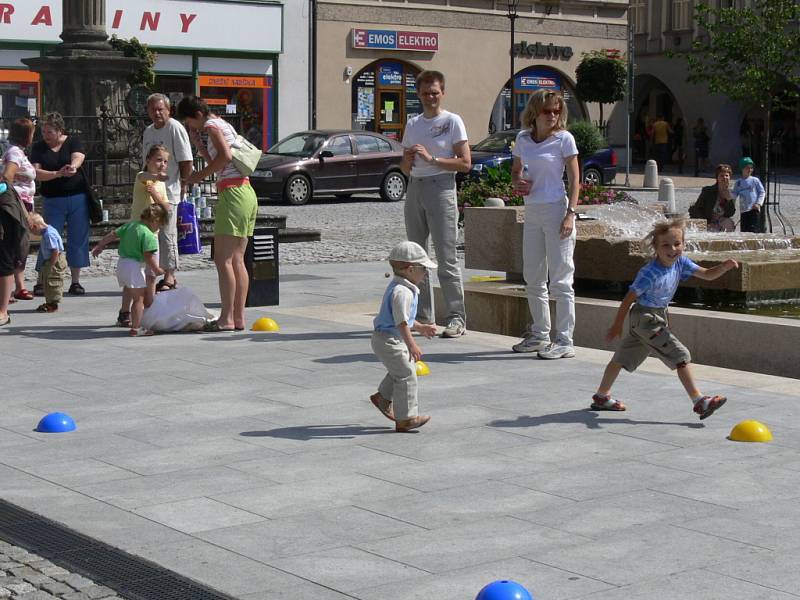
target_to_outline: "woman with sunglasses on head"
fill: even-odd
[[[578,202],[579,182],[578,150],[573,135],[566,131],[567,108],[561,93],[546,90],[538,90],[532,94],[522,115],[523,130],[518,134],[513,151],[512,178],[515,191],[525,197],[525,220],[523,234],[523,273],[527,286],[528,303],[533,322],[521,341],[512,347],[515,352],[537,353],[541,359],[570,358],[574,356],[573,333],[575,318],[573,283],[574,269],[573,255],[575,246],[575,208]],[[550,332],[551,328],[549,301],[551,295],[556,301],[555,339],[551,342]],[[568,176],[569,194],[565,188],[563,177],[565,167]],[[548,274],[550,283],[548,294]]]

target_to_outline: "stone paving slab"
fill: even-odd
[[[630,406],[627,413],[593,413],[585,409],[610,355],[607,351],[580,349],[575,360],[543,361],[509,352],[512,339],[475,332],[457,340],[421,340],[432,375],[420,379],[420,405],[434,420],[417,433],[398,435],[367,400],[384,373],[368,348],[370,323],[386,283],[383,263],[296,266],[284,269],[281,306],[248,309],[249,319],[270,315],[281,323],[281,333],[182,334],[130,339],[112,326],[119,298],[113,278],[90,278],[86,298],[67,297],[59,314],[37,315],[22,302],[12,306],[12,324],[0,330],[0,369],[4,376],[0,415],[0,497],[244,600],[364,600],[469,600],[490,580],[507,577],[521,581],[540,599],[713,599],[739,595],[768,599],[800,598],[795,564],[800,558],[797,473],[800,469],[800,386],[793,380],[695,366],[702,389],[730,396],[730,402],[711,419],[699,423],[675,376],[657,361],[647,361],[637,373],[620,377],[617,390]],[[746,417],[766,421],[776,435],[772,444],[737,444],[724,439],[733,425]],[[43,413],[62,409],[77,418],[77,432],[47,436],[32,431]],[[180,282],[213,301],[217,296],[214,272],[187,271]]]

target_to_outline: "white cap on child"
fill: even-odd
[[[437,268],[437,264],[430,259],[424,249],[417,243],[410,241],[404,241],[397,244],[391,251],[388,260],[393,261],[405,262],[415,264],[419,264],[432,269]]]

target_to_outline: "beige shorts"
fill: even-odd
[[[669,329],[666,309],[650,307],[634,304],[629,313],[629,333],[622,339],[611,361],[622,365],[625,370],[632,372],[651,354],[663,361],[671,370],[691,362],[691,356],[688,350]]]

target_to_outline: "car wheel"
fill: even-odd
[[[284,190],[284,198],[290,205],[301,205],[305,204],[311,199],[312,193],[312,188],[310,180],[305,175],[299,174],[294,174],[288,178]]]
[[[380,193],[381,197],[384,201],[392,202],[401,200],[405,194],[406,188],[406,180],[402,173],[398,171],[392,171],[386,175],[381,185]]]
[[[584,171],[584,183],[588,185],[602,185],[603,182],[602,177],[602,173],[598,169],[594,168],[589,168]]]

